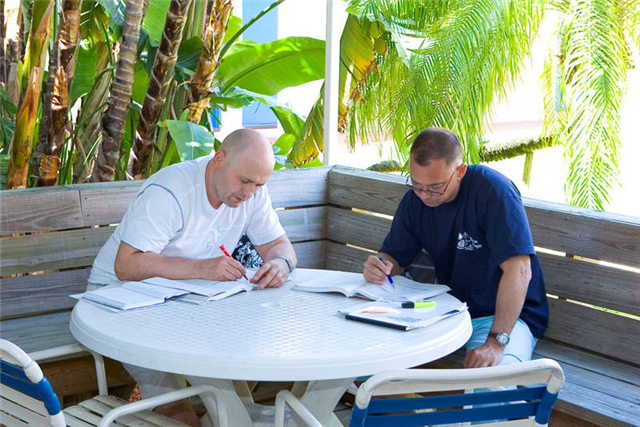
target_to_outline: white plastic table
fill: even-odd
[[[303,401],[324,425],[341,425],[332,412],[340,398],[355,378],[390,369],[408,368],[435,360],[454,352],[468,340],[472,329],[469,315],[465,312],[425,328],[403,331],[346,320],[338,314],[338,310],[362,303],[362,299],[346,298],[340,295],[294,291],[290,288],[297,281],[316,276],[319,271],[299,269],[292,274],[292,280],[279,289],[257,290],[202,305],[171,301],[161,305],[117,313],[112,313],[81,300],[75,305],[70,323],[71,332],[79,342],[99,354],[126,363],[152,369],[185,375],[191,384],[207,383],[217,385],[226,395],[231,426],[251,426],[258,423],[260,408],[251,401],[250,393],[238,393],[231,380],[294,381],[310,381],[304,392]]]

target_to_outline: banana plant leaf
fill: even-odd
[[[93,48],[84,48],[83,46],[79,46],[77,53],[77,59],[74,78],[72,82],[70,99],[73,101],[89,93],[95,82],[97,55],[97,49]]]
[[[289,37],[269,43],[246,46],[241,50],[234,53],[227,53],[217,72],[217,76],[220,84],[223,88],[223,95],[234,86],[266,95],[274,95],[283,89],[324,78],[324,57],[325,41],[306,37]]]
[[[151,46],[158,47],[160,42],[170,4],[170,0],[151,0],[149,3],[142,25],[142,27],[148,34]]]
[[[166,120],[162,125],[167,127],[175,143],[179,155],[182,161],[192,160],[204,156],[209,155],[213,150],[215,141],[215,137],[202,126],[187,121],[175,120]]]

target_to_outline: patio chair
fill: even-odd
[[[551,409],[564,382],[564,374],[558,363],[549,359],[539,359],[510,365],[472,369],[412,369],[387,371],[374,375],[361,385],[357,392],[349,427],[404,426],[427,426],[476,422],[484,427],[493,426],[548,426]],[[291,392],[285,390],[278,393],[276,400],[275,427],[284,427],[285,402],[307,426],[318,427],[323,426]],[[449,392],[469,389],[469,393],[449,394]],[[371,400],[372,396],[395,396],[390,398]],[[416,397],[415,393],[431,393]],[[510,386],[521,386],[513,389],[504,389]]]
[[[57,427],[92,426],[105,427],[111,425],[117,417],[118,426],[155,427],[161,426],[170,427],[182,427],[186,425],[150,411],[156,406],[194,396],[199,394],[208,410],[216,412],[219,426],[228,427],[227,414],[222,393],[215,387],[208,385],[194,386],[131,403],[119,398],[106,394],[106,383],[104,375],[98,375],[101,395],[61,411],[60,403],[48,380],[44,377],[39,365],[27,354],[13,343],[0,339],[0,424],[7,427],[22,426],[46,426]],[[98,373],[103,368],[101,356],[93,354],[97,364]]]

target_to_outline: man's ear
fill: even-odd
[[[226,162],[226,154],[224,151],[220,150],[215,153],[213,160],[213,167],[215,171],[220,171],[224,166]]]
[[[459,180],[461,180],[464,176],[466,173],[468,165],[466,163],[462,163],[459,167],[457,171],[457,175]]]

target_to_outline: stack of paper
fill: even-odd
[[[467,307],[466,303],[437,297],[432,300],[435,303],[426,308],[402,308],[402,304],[398,302],[384,301],[371,302],[353,307],[347,310],[340,311],[348,320],[352,320],[403,330],[409,330],[430,325],[454,315],[466,311]]]
[[[106,286],[100,289],[86,292],[80,296],[82,299],[119,310],[126,310],[165,303],[165,298],[153,296],[128,289],[123,286],[113,286]]]

